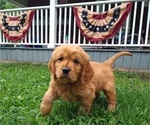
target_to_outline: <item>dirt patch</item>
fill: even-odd
[[[17,61],[0,61],[0,63],[20,63]]]
[[[140,75],[139,76],[142,80],[150,82],[150,70],[143,70],[131,69],[119,68],[115,68],[115,70],[117,70],[125,72],[132,72],[138,74],[136,75]]]
[[[150,73],[146,72],[137,72],[137,73],[140,77],[141,79],[145,81],[149,81],[150,83]]]

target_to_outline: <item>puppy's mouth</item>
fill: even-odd
[[[69,77],[71,76],[67,75],[63,75],[65,74],[61,75],[60,77],[57,77],[58,80],[62,82],[61,83],[67,84],[68,83],[74,83],[76,81],[73,79]]]
[[[70,75],[62,75],[58,78],[61,79],[65,79],[68,80],[66,79],[70,80],[72,79],[68,76]]]
[[[64,75],[66,76],[62,75],[64,76],[60,76],[58,79],[58,76],[56,80],[59,85],[64,85],[69,86],[73,85],[77,83],[77,80],[76,79],[72,79],[68,76]]]

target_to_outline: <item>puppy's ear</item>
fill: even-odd
[[[89,82],[92,78],[94,74],[94,71],[89,61],[87,62],[86,63],[83,68],[82,70],[81,79],[82,84],[85,84]]]
[[[54,60],[51,58],[48,64],[48,67],[52,74],[55,74],[55,71]]]

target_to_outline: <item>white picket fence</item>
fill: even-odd
[[[33,19],[32,24],[25,36],[25,38],[15,43],[13,43],[6,38],[3,34],[1,30],[0,31],[0,46],[8,46],[12,45],[14,47],[30,47],[53,48],[56,46],[64,44],[77,44],[84,47],[126,47],[124,48],[130,47],[134,48],[134,47],[139,49],[142,47],[150,47],[150,40],[148,39],[150,36],[150,1],[148,0],[132,0],[134,4],[134,5],[126,20],[123,25],[119,31],[115,36],[110,39],[105,40],[103,41],[91,42],[86,40],[86,39],[81,33],[78,27],[77,28],[75,17],[74,18],[72,7],[77,5],[82,6],[85,8],[89,8],[94,11],[97,12],[103,12],[108,10],[119,5],[123,2],[127,2],[127,0],[111,0],[103,1],[87,2],[67,4],[57,4],[57,0],[50,0],[50,6],[31,7],[15,9],[5,10],[0,10],[0,13],[4,13],[13,16],[19,15],[20,14],[27,10],[33,10],[37,11]],[[140,9],[139,11],[139,7],[140,5]],[[133,18],[130,17],[132,16]],[[136,18],[139,17],[141,18]]]

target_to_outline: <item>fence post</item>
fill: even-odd
[[[54,48],[55,47],[56,37],[57,22],[57,10],[55,6],[57,4],[57,0],[50,0],[50,21],[49,19],[50,23],[50,29],[49,27],[50,32],[49,37],[49,41],[48,48]]]

